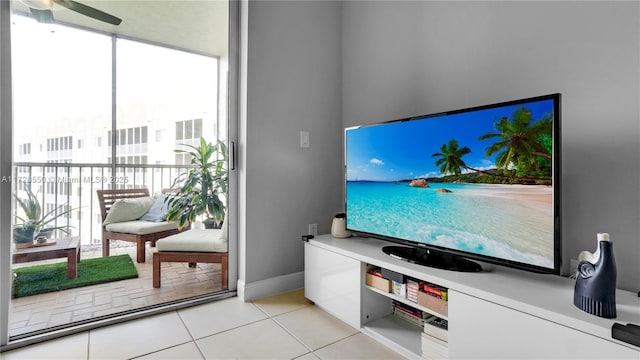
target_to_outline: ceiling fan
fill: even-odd
[[[38,22],[49,23],[53,23],[53,14],[51,10],[54,3],[81,14],[110,24],[117,25],[121,24],[121,19],[97,9],[72,0],[17,0],[29,7],[31,13]]]

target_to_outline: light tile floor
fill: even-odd
[[[189,308],[97,329],[2,353],[0,357],[7,360],[22,359],[213,359],[225,358],[248,359],[401,359],[401,356],[353,328],[316,307],[305,298],[301,289],[246,303],[235,297]]]

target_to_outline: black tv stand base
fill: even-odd
[[[440,269],[464,272],[482,272],[482,267],[478,263],[460,256],[434,250],[401,246],[383,246],[382,251],[386,254],[395,258],[417,264]]]

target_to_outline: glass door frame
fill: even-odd
[[[165,306],[116,317],[109,321],[91,322],[40,335],[14,342],[9,342],[9,313],[11,298],[11,271],[12,233],[11,229],[12,209],[12,181],[1,181],[3,179],[13,179],[13,122],[11,68],[11,6],[9,1],[0,1],[0,149],[0,223],[0,306],[0,351],[2,351],[84,331],[111,323],[115,323],[173,310],[215,300],[215,294],[210,298],[203,298]],[[229,166],[228,207],[227,218],[229,229],[228,291],[218,297],[236,296],[238,272],[238,180],[236,163],[238,128],[238,85],[239,0],[229,0],[229,30],[228,39],[229,43],[226,74],[219,73],[220,85],[220,91],[225,91],[227,95],[226,107],[229,148]]]
[[[13,177],[12,171],[13,147],[12,138],[13,134],[11,65],[11,27],[10,18],[11,14],[10,1],[0,1],[0,150],[0,177]],[[12,241],[8,241],[12,235],[11,226],[12,202],[12,181],[0,181],[0,285],[0,323],[0,347],[8,343],[8,320],[11,291],[9,284],[11,284],[11,251]]]

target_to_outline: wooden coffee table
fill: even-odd
[[[13,260],[14,264],[52,259],[67,257],[67,278],[72,279],[77,278],[77,264],[80,260],[80,248],[79,237],[70,237],[66,238],[55,239],[57,243],[52,245],[34,247],[22,249],[14,249]]]

